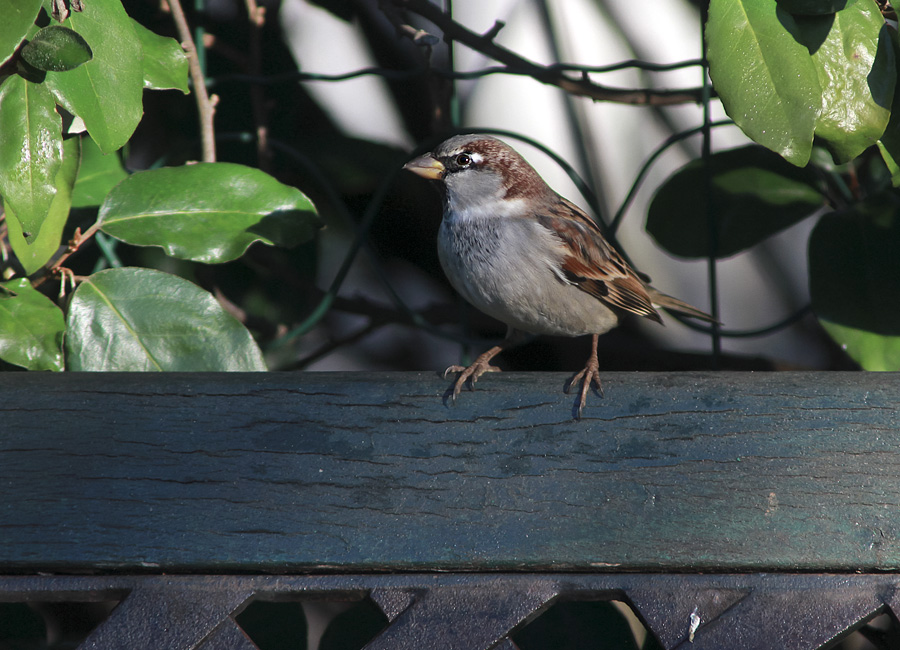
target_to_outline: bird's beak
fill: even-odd
[[[444,165],[438,160],[429,154],[425,154],[407,163],[404,168],[424,178],[434,180],[441,180],[445,171]]]

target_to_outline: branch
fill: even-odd
[[[516,68],[518,73],[523,72],[543,83],[556,86],[574,95],[588,97],[596,101],[610,101],[624,104],[657,106],[690,103],[701,103],[703,99],[702,88],[670,90],[638,89],[623,89],[607,87],[592,82],[585,72],[580,79],[567,76],[563,71],[535,63],[497,44],[493,40],[502,25],[498,23],[484,35],[477,34],[460,24],[427,0],[393,0],[394,4],[412,11],[429,21],[442,30],[445,40],[455,40],[511,68]]]
[[[252,109],[256,126],[258,165],[263,171],[271,172],[272,153],[269,147],[266,109],[264,92],[262,86],[254,84],[250,89]],[[259,6],[255,0],[245,0],[246,8],[250,23],[249,46],[249,69],[252,75],[261,75],[261,43],[262,29],[265,23],[265,7]]]
[[[92,238],[101,228],[101,222],[99,219],[83,233],[80,228],[76,228],[72,238],[69,242],[67,247],[64,251],[48,268],[48,273],[38,278],[32,283],[35,288],[39,287],[50,277],[60,274],[62,275],[62,283],[61,292],[65,285],[66,273],[70,273],[70,279],[74,281],[74,275],[62,266],[65,261],[72,255],[79,250],[81,246]]]
[[[202,145],[204,162],[215,162],[216,158],[214,129],[213,125],[214,105],[207,92],[203,70],[201,69],[196,46],[192,37],[180,0],[168,0],[182,45],[188,56],[190,73],[194,88],[200,119]]]

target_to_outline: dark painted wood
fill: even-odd
[[[6,572],[165,571],[256,572],[410,570],[601,570],[760,571],[810,569],[825,571],[900,569],[900,374],[852,373],[608,373],[605,399],[591,398],[582,421],[571,420],[572,397],[561,394],[566,374],[488,374],[451,409],[441,403],[446,382],[431,373],[85,374],[0,373],[0,564]]]

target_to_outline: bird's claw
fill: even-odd
[[[586,402],[587,394],[593,385],[601,399],[604,395],[602,385],[599,375],[599,364],[589,361],[585,368],[572,377],[563,391],[568,394],[573,386],[577,383],[581,382],[581,389],[573,409],[575,419],[581,419],[583,409]]]
[[[441,374],[442,378],[446,379],[449,374],[457,372],[463,372],[466,370],[466,366],[452,365],[445,369],[445,371]]]
[[[443,376],[445,378],[452,373],[460,373],[451,387],[445,395],[445,400],[449,399],[454,405],[464,385],[468,386],[469,390],[474,390],[474,385],[478,378],[486,372],[501,372],[500,368],[489,364],[487,360],[479,359],[468,367],[456,365],[451,365],[444,371]]]

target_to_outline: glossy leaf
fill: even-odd
[[[122,147],[130,138],[142,116],[143,69],[141,44],[136,34],[131,20],[125,12],[120,0],[93,0],[84,3],[84,12],[73,12],[63,24],[77,31],[91,46],[94,56],[90,62],[66,72],[47,72],[46,82],[52,89],[59,103],[71,113],[81,118],[90,134],[103,152],[110,153]]]
[[[891,182],[894,187],[900,187],[900,160],[896,157],[900,152],[895,146],[889,148],[886,139],[882,138],[878,143],[879,150],[891,177]]]
[[[65,328],[63,313],[51,300],[33,288],[27,279],[21,278],[0,283],[0,360],[32,370],[51,370],[58,371],[63,369],[62,341]]]
[[[857,0],[777,0],[778,6],[789,13],[796,15],[823,15],[832,14],[841,10],[848,6],[854,4]]]
[[[5,63],[16,51],[37,17],[41,7],[41,0],[0,0],[0,38],[0,64]]]
[[[900,199],[892,194],[882,194],[845,211],[832,213],[822,217],[811,234],[809,245],[810,292],[814,311],[821,318],[837,325],[878,335],[892,337],[900,336],[900,259]]]
[[[900,336],[888,336],[876,334],[871,332],[842,325],[820,318],[819,321],[830,337],[838,343],[845,352],[865,370],[872,371],[900,371]]]
[[[896,92],[896,87],[892,102],[890,119],[885,131],[878,142],[878,147],[891,175],[892,183],[894,187],[900,186],[900,92]],[[896,31],[889,30],[890,42],[894,55],[895,65],[900,65],[900,39]]]
[[[81,161],[72,197],[72,207],[88,207],[99,206],[112,188],[128,176],[117,153],[104,154],[89,136],[82,136]]]
[[[117,268],[95,273],[82,282],[73,295],[69,310],[66,340],[67,366],[69,370],[116,371],[260,371],[266,369],[260,350],[246,328],[224,310],[212,295],[192,283],[173,275],[143,268]]]
[[[21,55],[26,62],[39,70],[48,71],[66,71],[74,69],[90,60],[93,55],[91,48],[80,34],[60,25],[50,25],[40,30],[22,50]]]
[[[291,247],[309,240],[321,225],[311,201],[297,189],[283,184],[260,170],[231,163],[203,163],[135,173],[115,187],[100,208],[102,231],[128,243],[141,246],[161,246],[170,256],[211,263],[225,262],[239,257],[254,242]]]
[[[777,6],[775,0],[711,0],[706,30],[711,79],[727,113],[752,140],[778,153],[795,165],[804,166],[809,159],[815,126],[821,107],[821,91],[816,68],[806,47],[795,39],[798,28],[793,16]]]
[[[188,81],[189,75],[187,56],[179,42],[172,38],[161,36],[148,29],[136,21],[131,21],[142,46],[143,56],[143,88],[156,90],[175,89],[179,90],[185,94],[189,93]]]
[[[6,205],[14,211],[25,233],[25,237],[30,243],[37,236],[56,193],[56,177],[62,162],[62,124],[52,96],[43,84],[35,84],[18,75],[11,75],[0,84],[0,192]]]
[[[891,45],[889,31],[874,0],[858,0],[844,10],[829,16],[797,18],[800,40],[808,47],[817,70],[822,93],[822,109],[816,122],[815,135],[823,140],[838,163],[849,161],[877,142],[887,127],[897,74],[894,53]]]
[[[60,247],[62,236],[71,208],[72,191],[79,165],[80,153],[80,138],[70,138],[63,143],[64,156],[62,164],[57,175],[55,183],[57,190],[39,233],[29,242],[24,238],[22,228],[16,215],[9,207],[5,208],[8,227],[9,243],[18,260],[28,275],[33,274],[47,263]]]
[[[728,257],[746,249],[812,214],[824,205],[824,197],[818,189],[816,177],[813,171],[792,166],[775,154],[757,145],[715,153],[709,162],[711,173],[709,190],[702,160],[693,161],[679,170],[661,186],[652,200],[648,213],[647,230],[664,249],[675,255],[692,258],[707,257],[710,253],[708,214],[710,206],[716,222],[718,246],[717,257]]]

